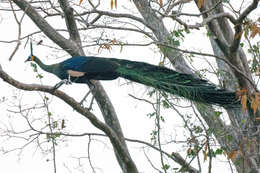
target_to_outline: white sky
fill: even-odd
[[[118,80],[102,82],[114,106],[121,124],[125,137],[143,140],[149,142],[151,137],[150,133],[154,128],[154,120],[147,118],[146,114],[152,112],[151,106],[135,100],[127,94],[133,94],[139,97],[145,96],[146,87],[133,85],[120,85],[126,82],[122,79],[116,79]],[[6,154],[0,153],[0,157],[1,169],[9,172],[53,172],[53,167],[52,162],[48,161],[53,157],[49,154],[43,154],[36,149],[35,145],[32,145],[25,149],[20,158],[17,156],[17,152]],[[81,160],[86,167],[76,171],[79,162],[72,157],[87,157],[88,136],[84,137],[72,138],[66,138],[64,143],[59,143],[57,150],[58,172],[69,172],[66,166],[73,172],[91,172],[87,158]],[[35,78],[35,74],[29,64],[25,64],[24,61],[30,53],[28,45],[25,50],[23,41],[21,47],[11,62],[7,61],[16,44],[6,44],[0,43],[2,52],[0,62],[4,70],[14,78],[25,83],[39,83],[39,80]],[[60,100],[51,97],[53,104],[50,105],[50,109],[53,114],[61,119],[66,119],[66,131],[75,133],[80,132],[100,132],[93,127],[86,118],[82,117]],[[105,138],[99,137],[93,137],[108,144],[105,145],[101,142],[93,142],[91,145],[91,156],[94,167],[101,168],[96,170],[96,172],[121,172],[109,143]],[[125,47],[122,53],[114,47],[111,53],[104,53],[108,57],[123,58],[133,60],[140,60],[152,63],[159,63],[160,54],[156,54],[147,48],[137,47]],[[162,123],[163,133],[165,137],[172,135],[172,138],[183,139],[184,133],[181,129],[183,123],[177,115],[172,111],[161,111],[167,123]],[[3,19],[0,25],[0,36],[1,40],[11,40],[17,38],[17,26],[14,22],[13,16],[6,13],[0,12],[0,14]],[[156,172],[146,160],[139,145],[128,143],[131,155],[137,166],[141,172]],[[1,119],[0,128],[4,128],[3,124],[9,124],[12,119],[16,129],[23,129],[25,121],[17,114],[13,115],[7,111],[7,109],[16,110],[1,102],[0,107],[2,117]],[[208,40],[205,39],[205,33],[203,34],[196,34],[195,40],[193,34],[188,35],[185,39],[185,48],[190,48],[207,52],[211,49]],[[79,101],[88,90],[86,85],[74,84],[69,86],[62,86],[61,89]],[[52,64],[55,60],[46,57],[53,53],[51,49],[46,48],[34,45],[34,54],[38,56],[47,64]],[[21,91],[21,95],[23,95],[22,104],[28,104],[32,105],[41,101],[39,94],[35,93]],[[1,96],[8,96],[10,101],[12,94],[17,90],[0,80]],[[221,169],[222,173],[229,172],[228,170],[224,171],[222,167],[229,168],[223,158],[218,158],[213,163],[213,172],[218,173]],[[38,68],[39,72],[44,75],[42,82],[47,85],[54,85],[60,80],[53,75],[44,72]],[[155,153],[150,149],[149,154],[157,167],[160,167],[159,157],[159,153]],[[30,33],[36,28],[30,24],[25,22],[22,29],[23,33]],[[173,145],[162,148],[169,151],[186,151],[181,149],[181,145]],[[21,143],[17,140],[10,142],[7,141],[8,147],[18,147]],[[101,119],[103,119],[97,107],[94,107],[94,113]],[[129,35],[129,42],[139,39],[136,35]],[[33,118],[42,116],[40,112],[31,115]],[[207,167],[207,163],[203,164],[203,168],[206,172]],[[49,144],[44,147],[50,148],[50,142]],[[60,58],[58,61],[65,60]]]

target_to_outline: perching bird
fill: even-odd
[[[220,89],[216,86],[204,79],[196,78],[191,75],[177,72],[168,68],[157,66],[142,62],[131,61],[111,58],[106,58],[87,56],[75,56],[57,64],[47,65],[40,61],[40,59],[31,54],[26,61],[34,61],[44,70],[54,74],[62,80],[68,80],[75,83],[87,83],[91,80],[112,80],[120,77],[139,83],[156,88],[157,89],[165,91],[171,94],[177,95],[193,101],[204,103],[217,105],[225,107],[231,107],[238,106],[239,102],[235,93],[224,89]]]

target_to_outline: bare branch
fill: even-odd
[[[18,81],[14,79],[2,70],[0,70],[0,78],[1,78],[6,82],[15,87],[23,90],[32,91],[39,91],[48,93],[57,97],[61,99],[69,105],[79,113],[90,120],[93,125],[105,133],[109,138],[112,144],[117,150],[117,152],[120,157],[123,161],[127,167],[126,169],[130,172],[138,172],[127,150],[124,145],[122,145],[118,137],[114,131],[107,125],[102,122],[93,114],[87,109],[82,107],[75,99],[69,96],[65,93],[59,90],[55,90],[54,92],[51,86],[46,86],[34,84],[25,84]]]
[[[128,14],[120,13],[113,13],[105,11],[99,10],[94,9],[94,10],[82,13],[81,15],[91,14],[92,13],[96,13],[102,16],[103,15],[116,18],[126,18],[131,19],[135,21],[137,21],[141,23],[147,27],[151,29],[152,29],[149,24],[145,23],[147,22],[141,18]]]
[[[72,41],[65,38],[59,33],[35,10],[27,1],[23,0],[24,1],[17,0],[13,0],[13,2],[23,10],[33,21],[44,33],[47,36],[58,45],[68,52],[69,54],[74,55],[79,55],[77,45],[73,42]]]
[[[218,18],[225,17],[230,19],[230,21],[235,22],[235,18],[231,15],[228,13],[218,13],[220,14],[216,14],[212,16],[207,17],[209,18],[204,19],[202,23],[198,23],[194,25],[189,25],[184,22],[178,18],[176,18],[173,16],[174,17],[170,16],[174,19],[172,20],[175,20],[182,25],[187,29],[200,29],[198,28],[203,27],[207,24],[213,20]]]
[[[259,1],[260,0],[253,0],[252,4],[249,5],[242,13],[237,20],[237,24],[238,23],[244,22],[243,21],[249,14],[250,13],[255,9],[257,8]]]
[[[59,0],[59,2],[64,13],[66,24],[67,27],[70,34],[70,39],[71,39],[76,42],[79,46],[80,48],[81,46],[81,41],[80,37],[76,23],[73,13],[74,10],[73,9],[69,4],[70,3],[66,0]],[[83,55],[83,51],[81,48],[82,53]]]
[[[257,8],[259,1],[260,0],[253,0],[252,4],[251,4],[246,8],[244,12],[242,12],[242,13],[237,20],[233,21],[231,21],[235,26],[235,30],[234,39],[232,44],[230,48],[230,52],[233,53],[237,52],[237,50],[239,47],[242,35],[242,23],[243,21],[249,14],[251,12],[255,9]]]
[[[19,48],[21,44],[21,24],[25,14],[25,12],[19,21],[16,14],[16,13],[13,7],[13,5],[11,1],[12,0],[9,0],[10,5],[14,16],[16,22],[18,26],[18,36],[17,40],[18,40],[15,48],[11,55],[10,54],[9,61],[11,61],[13,57]]]

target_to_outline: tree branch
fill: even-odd
[[[113,145],[118,160],[123,172],[138,172],[136,167],[127,150],[127,147],[124,140],[122,131],[114,109],[112,104],[104,89],[101,84],[97,81],[92,81],[96,87],[95,98],[101,110],[106,123],[113,129],[121,143],[121,148],[124,148],[126,153],[128,153],[128,157],[122,156],[120,149],[116,148],[118,146]],[[21,8],[42,31],[48,37],[63,49],[73,56],[81,55],[85,55],[81,47],[73,41],[65,38],[52,27],[28,2],[24,0],[23,1],[19,0],[13,0],[19,8]]]
[[[255,9],[257,8],[259,1],[260,0],[253,0],[252,4],[249,5],[239,17],[239,18],[234,21],[231,20],[231,21],[235,26],[235,30],[234,39],[232,44],[230,48],[230,52],[233,53],[237,52],[237,50],[239,47],[242,35],[242,23],[243,21],[249,14],[251,12]]]
[[[70,3],[66,0],[59,0],[60,5],[64,13],[66,24],[67,27],[70,35],[70,39],[76,42],[79,46],[80,48],[81,46],[81,41],[80,37],[76,23],[73,13],[74,10],[73,9],[69,4]],[[83,53],[83,50],[82,51]]]
[[[198,23],[194,25],[189,25],[184,22],[180,19],[175,17],[177,16],[173,15],[169,16],[174,20],[175,20],[186,28],[191,29],[200,29],[198,28],[203,27],[207,24],[213,20],[218,18],[225,17],[229,19],[230,19],[230,20],[232,23],[236,21],[236,20],[233,16],[228,13],[218,13],[220,14],[216,14],[208,17],[204,19],[202,23]]]
[[[126,18],[131,19],[135,21],[137,21],[141,23],[147,27],[152,30],[151,26],[144,20],[142,18],[134,16],[129,14],[119,13],[113,13],[105,11],[99,10],[94,9],[94,10],[82,13],[81,15],[92,14],[92,13],[96,13],[101,16],[103,15],[116,18]]]
[[[77,45],[73,42],[72,41],[65,38],[52,27],[40,14],[36,11],[34,7],[30,5],[27,1],[23,0],[24,1],[18,0],[13,0],[13,2],[27,14],[31,19],[43,32],[49,38],[63,49],[65,50],[72,55],[79,55]]]
[[[116,133],[107,125],[102,122],[92,113],[87,109],[81,106],[76,100],[69,96],[65,93],[59,90],[52,91],[54,89],[50,86],[46,86],[35,84],[25,84],[18,81],[14,79],[5,72],[2,69],[1,64],[0,66],[0,76],[4,81],[17,88],[20,89],[28,91],[39,91],[48,93],[55,96],[59,98],[65,102],[72,107],[72,108],[85,117],[96,127],[105,133],[109,138],[113,146],[117,149],[117,153],[118,153],[120,157],[126,165],[127,166],[126,170],[131,173],[134,172],[138,172],[126,148],[121,143]]]

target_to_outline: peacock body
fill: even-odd
[[[107,58],[87,56],[74,56],[71,58],[59,63],[50,65],[46,65],[40,61],[40,59],[32,55],[26,61],[34,61],[44,70],[54,74],[61,79],[69,79],[73,82],[78,83],[87,83],[91,80],[112,80],[120,77],[139,83],[156,88],[157,89],[165,91],[171,94],[177,95],[193,101],[204,103],[213,104],[225,107],[233,107],[239,105],[235,92],[230,91],[223,89],[217,88],[217,86],[203,79],[197,78],[189,74],[180,73],[164,67],[152,65],[147,63],[111,58]]]

